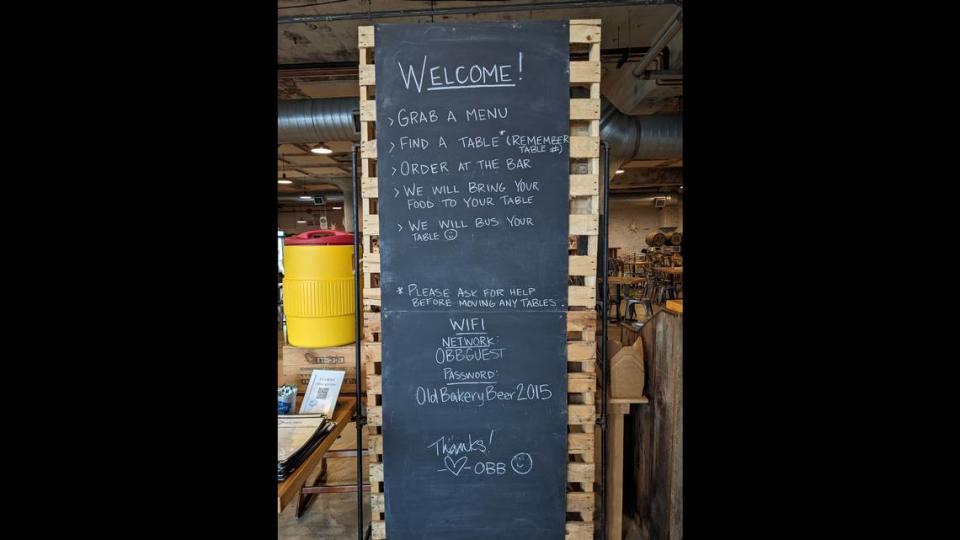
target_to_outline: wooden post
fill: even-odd
[[[633,418],[638,439],[635,442],[635,475],[638,507],[634,509],[639,519],[643,540],[681,540],[682,534],[682,317],[663,310],[645,324],[641,332],[644,343],[644,355],[647,360],[647,386],[651,405],[639,408]]]

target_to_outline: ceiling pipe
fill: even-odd
[[[641,76],[649,67],[655,59],[682,27],[682,8],[676,11],[667,21],[650,48],[645,54],[642,60],[631,69],[634,76]]]
[[[683,134],[682,115],[663,115],[629,116],[622,113],[609,101],[604,97],[602,103],[600,137],[609,144],[611,149],[610,170],[611,175],[625,162],[637,159],[683,159]]]
[[[610,190],[610,198],[618,201],[633,202],[641,205],[650,206],[657,206],[658,200],[662,200],[660,206],[676,206],[680,204],[680,194],[673,192],[662,192],[639,195],[635,194],[617,194],[616,191]]]
[[[294,144],[301,143],[312,144],[331,141],[359,141],[359,99],[354,97],[336,98],[278,101],[278,144]]]
[[[324,202],[342,203],[345,200],[343,194],[339,193],[310,193],[300,194],[282,193],[277,196],[278,202],[293,202],[305,204],[313,204],[313,200],[300,199],[304,196],[315,197],[322,197]]]
[[[424,17],[443,15],[512,12],[521,11],[531,11],[563,9],[637,6],[682,5],[681,0],[574,0],[566,1],[536,3],[458,7],[454,8],[438,8],[365,12],[283,16],[278,17],[278,25],[286,24],[328,22],[351,20],[372,20],[385,18]]]

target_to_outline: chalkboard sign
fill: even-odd
[[[567,22],[527,21],[506,23],[375,26],[378,210],[380,224],[384,489],[387,537],[391,540],[508,538],[555,539],[564,538],[567,437],[566,319],[568,276],[569,182],[569,28]]]

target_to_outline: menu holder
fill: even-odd
[[[316,369],[312,371],[310,379],[301,404],[300,414],[321,413],[332,417],[345,375],[344,371]]]
[[[325,414],[308,414],[304,415],[278,415],[278,481],[282,481],[299,466],[316,448],[325,438],[328,433],[336,426]]]

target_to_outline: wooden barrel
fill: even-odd
[[[655,231],[648,233],[645,237],[645,241],[647,245],[657,247],[662,246],[666,243],[667,238],[665,234],[659,231]]]
[[[674,231],[669,236],[669,244],[673,246],[679,246],[682,241],[682,232]]]

